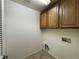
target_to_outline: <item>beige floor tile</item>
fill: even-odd
[[[40,59],[53,59],[48,53],[44,52],[43,51],[42,58]]]
[[[24,59],[34,59],[34,57],[32,56],[30,56],[26,58]]]
[[[40,59],[42,52],[41,50],[40,52],[39,52],[35,54],[34,55],[34,59]]]
[[[56,59],[44,51],[41,51],[33,55],[26,58],[24,59]]]

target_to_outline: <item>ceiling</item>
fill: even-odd
[[[45,7],[46,9],[46,7],[47,6],[42,3],[38,1],[40,0],[11,0],[13,1],[21,4],[25,6],[29,7],[38,11],[42,11]],[[55,1],[57,0],[53,0],[51,1]]]

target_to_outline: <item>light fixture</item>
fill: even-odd
[[[47,5],[52,1],[48,0],[40,0],[40,2],[46,5]]]

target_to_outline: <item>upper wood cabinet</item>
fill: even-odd
[[[60,7],[60,13],[61,11],[60,16],[60,27],[75,27],[76,23],[76,0],[61,0]]]
[[[76,0],[77,7],[76,12],[77,10],[76,14],[77,12],[77,27],[79,27],[79,0]]]
[[[56,5],[52,7],[46,11],[41,14],[41,23],[40,21],[41,28],[58,28],[58,5],[56,3]]]
[[[47,14],[48,18],[48,28],[58,28],[58,5],[55,5],[53,8],[49,9]]]
[[[45,12],[43,13],[42,13],[40,17],[41,19],[40,24],[41,28],[46,28],[47,26],[47,13]]]
[[[79,0],[60,0],[60,2],[59,3],[61,4],[59,5],[58,3],[54,5],[52,8],[50,8],[48,11],[46,11],[46,13],[43,13],[41,14],[41,27],[44,27],[45,26],[46,28],[79,28]],[[44,16],[43,14],[45,14]],[[43,15],[43,16],[42,15]],[[44,18],[45,17],[45,18]]]

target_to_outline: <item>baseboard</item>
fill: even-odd
[[[43,48],[39,49],[25,56],[24,56],[21,58],[19,59],[23,59],[36,53],[42,50],[42,49]]]
[[[47,52],[56,59],[60,59],[59,58],[51,53],[51,51]]]
[[[48,51],[47,53],[52,56],[56,59],[60,59],[58,57],[51,53],[51,51]],[[45,51],[45,48],[42,49]]]

